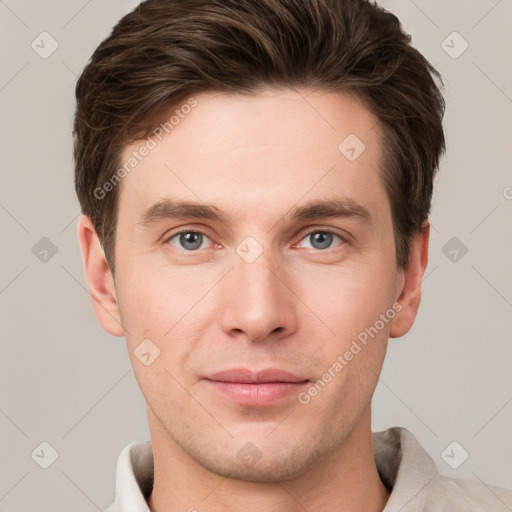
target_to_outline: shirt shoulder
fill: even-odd
[[[502,512],[512,511],[512,491],[506,490],[477,481],[450,478],[445,476],[439,475],[432,483],[431,488],[427,491],[425,505],[433,512],[441,511],[472,512]]]
[[[512,512],[512,491],[502,489],[476,481],[450,478],[440,474],[432,458],[422,447],[410,431],[403,428],[395,427],[385,431],[373,433],[374,452],[377,467],[382,480],[391,491],[389,499],[383,512],[489,512]]]

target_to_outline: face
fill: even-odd
[[[196,106],[165,134],[122,182],[117,223],[115,294],[134,372],[146,400],[152,437],[170,444],[216,474],[254,481],[278,481],[301,474],[340,447],[367,411],[385,355],[387,339],[401,307],[397,302],[403,287],[403,272],[397,271],[390,205],[379,173],[382,160],[381,131],[377,120],[357,99],[346,94],[282,90],[269,90],[250,96],[207,93],[195,96]],[[125,149],[124,161],[142,146],[140,141]]]

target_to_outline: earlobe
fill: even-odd
[[[391,322],[390,337],[394,338],[403,336],[409,331],[413,324],[421,301],[421,284],[428,261],[428,248],[430,228],[429,224],[426,222],[423,227],[422,231],[412,236],[407,267],[402,272],[401,280],[403,284],[400,288],[397,300],[401,306],[401,310]]]
[[[98,321],[104,330],[114,336],[123,336],[124,332],[119,311],[113,276],[109,268],[97,234],[93,224],[91,220],[88,216],[82,215],[79,221],[78,228],[78,236],[87,283],[93,307]]]

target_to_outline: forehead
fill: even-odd
[[[211,92],[199,94],[177,106],[149,138],[126,147],[122,156],[122,161],[137,157],[136,166],[123,178],[120,193],[120,217],[124,211],[138,216],[155,202],[169,195],[191,200],[222,203],[222,208],[245,212],[253,207],[274,209],[299,202],[303,198],[308,200],[323,197],[334,191],[339,196],[360,196],[361,201],[371,203],[382,199],[383,190],[380,179],[381,143],[382,133],[378,121],[354,95],[303,90],[298,91],[270,89],[253,95],[231,95]],[[140,156],[142,146],[152,147],[144,155]]]

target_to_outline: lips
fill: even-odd
[[[236,368],[215,373],[204,377],[205,383],[215,391],[219,393],[241,405],[257,407],[262,407],[274,404],[299,393],[307,384],[309,380],[284,370],[276,369],[266,369],[257,371],[241,368]]]
[[[215,381],[237,383],[250,383],[254,384],[276,382],[285,382],[294,383],[303,382],[307,380],[284,370],[274,369],[266,369],[255,372],[248,369],[238,368],[219,372],[206,377],[205,378],[209,380]]]

